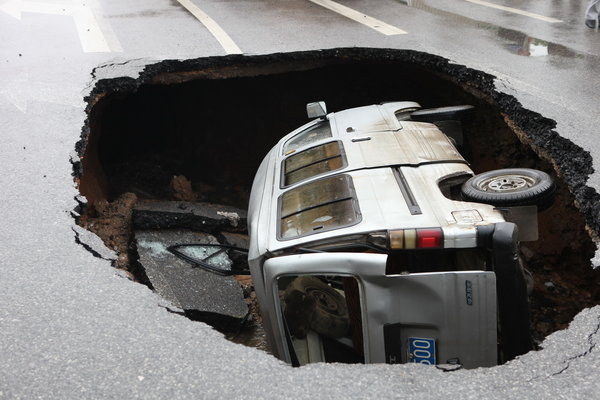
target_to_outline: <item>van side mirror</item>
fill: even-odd
[[[308,103],[306,106],[308,117],[309,118],[311,119],[316,118],[320,118],[326,116],[327,112],[326,105],[324,101],[318,101],[320,102],[316,102]]]

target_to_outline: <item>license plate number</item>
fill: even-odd
[[[408,358],[409,362],[425,364],[432,365],[436,365],[436,352],[435,339],[429,338],[409,337],[408,342]]]

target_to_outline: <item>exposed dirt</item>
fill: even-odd
[[[173,196],[175,200],[179,200],[189,202],[193,202],[198,201],[200,196],[193,190],[191,182],[183,175],[179,175],[173,177],[170,183],[170,188]]]
[[[104,199],[100,199],[94,203],[92,207],[88,207],[85,214],[81,216],[78,222],[82,227],[93,232],[101,238],[107,247],[113,249],[118,255],[117,264],[120,269],[130,270],[130,245],[132,238],[131,221],[132,211],[137,199],[135,194],[126,192],[110,203]]]
[[[262,323],[262,320],[255,292],[252,285],[252,279],[247,276],[236,276],[243,288],[246,296],[245,300],[248,303],[251,319],[243,328],[235,332],[229,333],[226,336],[227,339],[240,344],[257,348],[261,350],[269,352],[270,351]]]
[[[414,100],[426,107],[473,103],[477,108],[476,120],[465,128],[465,144],[462,150],[476,172],[509,167],[524,167],[541,169],[554,176],[558,186],[557,199],[553,207],[539,214],[540,240],[523,244],[523,256],[535,279],[532,301],[532,318],[535,337],[539,341],[550,333],[564,328],[581,309],[600,303],[600,276],[590,265],[600,224],[600,195],[584,185],[591,170],[591,155],[554,132],[555,122],[523,108],[513,97],[495,91],[493,77],[437,57],[417,52],[367,49],[339,49],[335,50],[250,57],[233,56],[183,61],[167,61],[148,66],[138,79],[124,78],[99,81],[89,99],[87,126],[77,147],[83,163],[74,165],[74,172],[89,203],[79,223],[99,235],[107,245],[119,252],[119,267],[130,268],[131,208],[136,198],[212,202],[246,208],[252,178],[262,158],[280,137],[306,122],[304,107],[308,101],[325,100],[330,111],[390,100]],[[244,333],[231,334],[231,339],[251,343]],[[250,300],[253,296],[249,280],[243,280]]]

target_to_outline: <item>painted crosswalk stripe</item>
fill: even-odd
[[[481,0],[464,0],[476,4],[505,11],[521,15],[540,20],[551,23],[555,23],[564,22],[561,20],[550,17],[547,17],[542,15],[521,10],[496,4]]]
[[[176,0],[202,23],[217,40],[221,45],[227,54],[242,54],[241,50],[224,30],[208,15],[189,0]]]
[[[384,22],[364,14],[360,12],[335,2],[330,0],[308,0],[313,3],[319,5],[346,17],[360,23],[385,35],[393,35],[406,34],[407,32]]]

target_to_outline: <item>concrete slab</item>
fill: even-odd
[[[223,230],[234,232],[242,232],[246,230],[247,220],[246,211],[229,206],[209,203],[197,203],[178,201],[155,201],[148,200],[139,202],[134,208],[132,219],[134,229],[189,229],[204,232],[215,232]]]
[[[180,230],[167,230],[159,231],[144,230],[134,232],[140,262],[150,283],[156,292],[169,301],[176,307],[183,310],[188,317],[206,322],[219,330],[228,330],[237,329],[248,312],[248,308],[240,285],[232,276],[220,276],[197,267],[169,252],[167,248],[172,245],[188,243],[203,243],[218,244],[217,240],[211,235]],[[232,264],[230,260],[224,255],[226,263]]]

